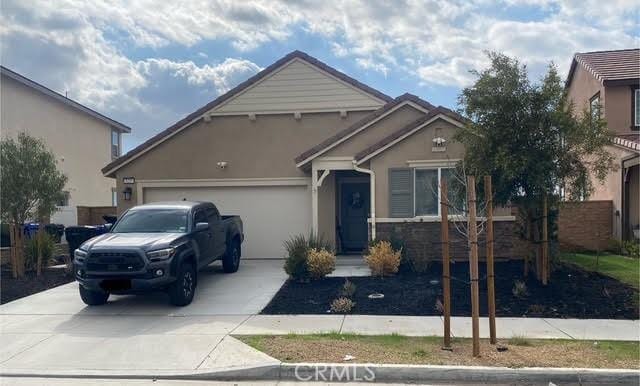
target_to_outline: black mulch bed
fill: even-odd
[[[14,279],[10,270],[2,270],[0,281],[0,304],[4,304],[14,300],[34,294],[75,280],[72,274],[66,275],[63,269],[47,269],[42,272],[41,276],[36,276],[35,272],[30,272],[26,273],[24,278],[18,279]]]
[[[614,319],[638,319],[638,291],[614,279],[569,265],[561,265],[554,270],[548,285],[544,287],[531,275],[525,281],[529,295],[520,298],[513,295],[512,290],[515,280],[523,280],[523,263],[518,261],[496,263],[496,315],[504,317],[599,318]],[[437,265],[426,274],[400,273],[395,276],[383,278],[363,277],[353,277],[349,278],[357,287],[353,300],[356,304],[352,314],[381,315],[440,315],[436,307],[437,299],[442,299],[441,266]],[[326,278],[321,280],[304,283],[288,280],[261,313],[265,314],[327,314],[332,300],[339,296],[346,278]],[[452,316],[470,316],[471,311],[468,263],[460,262],[452,265]],[[480,316],[487,316],[486,280],[480,280]],[[370,293],[384,293],[384,299],[368,299]],[[485,264],[480,263],[480,279],[486,278]],[[438,280],[437,284],[431,284],[430,280]]]

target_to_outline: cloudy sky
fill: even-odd
[[[394,97],[404,92],[414,93],[434,103],[454,108],[460,89],[474,80],[468,70],[482,68],[486,63],[484,50],[496,50],[520,58],[537,77],[551,60],[566,74],[573,52],[638,47],[640,34],[640,7],[637,0],[510,0],[428,1],[306,0],[270,1],[198,0],[186,1],[118,0],[1,0],[0,41],[2,64],[20,73],[132,127],[134,132],[125,139],[126,151],[224,92],[292,50],[299,49],[352,76]]]

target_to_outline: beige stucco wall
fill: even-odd
[[[594,191],[589,195],[588,200],[611,200],[613,203],[613,211],[612,215],[613,223],[613,236],[619,239],[621,237],[622,217],[622,190],[622,170],[620,166],[622,159],[634,153],[616,146],[610,146],[606,148],[614,157],[614,161],[615,169],[609,172],[605,180],[601,182],[592,176],[592,180]],[[620,211],[620,215],[616,215],[616,211]]]
[[[132,184],[133,196],[129,202],[122,199],[122,177],[133,177],[137,180],[174,179],[274,178],[291,177],[304,177],[309,175],[295,166],[294,158],[299,154],[361,118],[369,112],[349,112],[346,118],[341,118],[339,112],[302,114],[302,119],[296,120],[292,114],[258,115],[255,121],[251,121],[247,116],[214,116],[209,123],[201,120],[119,169],[116,174],[119,196],[118,210],[119,214],[136,203],[136,187]],[[224,170],[215,165],[220,161],[225,161],[229,164]]]
[[[640,224],[640,166],[637,165],[630,168],[629,173],[629,200],[628,204],[629,214],[629,226],[633,229],[634,226]]]
[[[111,129],[109,125],[22,84],[10,78],[3,76],[0,85],[0,104],[1,125],[0,129],[2,137],[16,136],[18,132],[24,131],[35,137],[43,138],[47,145],[57,157],[59,167],[69,180],[66,188],[70,193],[70,207],[81,206],[104,206],[111,205],[111,189],[116,185],[114,180],[103,176],[100,169],[111,160]]]
[[[344,156],[352,156],[365,149],[408,124],[426,114],[409,105],[405,105],[394,111],[344,142],[322,155],[327,157]]]
[[[440,119],[427,126],[417,133],[396,144],[394,147],[388,149],[370,160],[370,166],[376,175],[376,216],[383,218],[389,217],[389,204],[388,169],[398,167],[408,167],[407,161],[412,160],[436,160],[459,159],[463,158],[464,150],[463,145],[452,140],[456,127],[449,123]],[[439,131],[439,135],[447,140],[447,147],[445,152],[432,152],[432,140],[437,129]]]
[[[631,113],[632,107],[632,89],[628,86],[607,86],[605,89],[606,104],[604,105],[605,117],[608,127],[617,134],[623,134],[638,133],[638,131],[632,131],[632,117]]]
[[[606,97],[603,87],[598,80],[594,78],[592,74],[585,70],[581,65],[577,65],[570,87],[567,91],[569,100],[573,101],[576,114],[581,114],[583,110],[589,110],[589,104],[590,100],[596,93],[600,92],[600,103],[604,106]]]

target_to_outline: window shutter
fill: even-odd
[[[407,218],[414,217],[414,210],[413,206],[414,202],[413,193],[413,169],[409,168],[389,168],[389,211],[390,217],[401,218]]]

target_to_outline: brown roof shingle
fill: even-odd
[[[299,163],[330,146],[331,145],[356,131],[363,126],[384,114],[396,106],[406,101],[410,101],[419,105],[428,110],[435,108],[435,106],[428,102],[412,94],[406,93],[389,102],[383,106],[354,123],[348,127],[340,131],[318,144],[303,152],[295,158],[295,162]]]
[[[386,102],[391,102],[393,98],[375,89],[368,86],[301,51],[296,50],[288,54],[275,62],[250,78],[224,94],[157,134],[122,156],[102,168],[102,174],[111,173],[117,168],[166,137],[179,130],[186,124],[210,110],[233,97],[259,81],[292,59],[298,58],[316,66],[339,79],[357,88]]]
[[[580,64],[591,73],[600,81],[605,83],[636,80],[640,79],[640,49],[626,49],[624,50],[598,51],[594,52],[576,53],[572,62],[567,82],[567,87],[571,82],[576,65]]]

